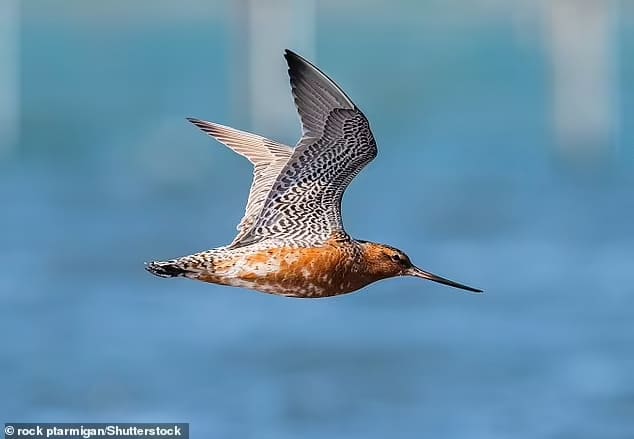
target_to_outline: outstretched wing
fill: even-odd
[[[205,132],[237,153],[247,158],[254,166],[254,176],[250,191],[244,216],[237,227],[238,233],[232,244],[239,241],[249,232],[261,211],[267,196],[276,178],[293,153],[293,149],[287,146],[257,135],[237,130],[226,126],[192,118],[188,118],[189,121]]]
[[[312,245],[323,243],[336,234],[345,235],[341,217],[341,202],[345,189],[352,180],[377,154],[377,148],[367,120],[341,89],[319,69],[295,53],[287,50],[285,56],[289,66],[289,73],[294,99],[302,124],[303,135],[289,160],[283,167],[274,182],[257,219],[248,233],[241,240],[234,242],[238,247],[270,237],[289,238],[297,242]]]

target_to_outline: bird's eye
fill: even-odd
[[[401,262],[402,260],[400,256],[401,255],[395,254],[393,254],[391,258],[393,261],[397,262]]]

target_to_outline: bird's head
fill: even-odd
[[[401,276],[411,276],[429,280],[468,291],[480,293],[482,290],[470,287],[436,275],[421,269],[415,266],[407,255],[403,251],[387,245],[361,241],[364,251],[364,255],[367,262],[369,271],[379,279]]]

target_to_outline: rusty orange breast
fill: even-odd
[[[265,284],[271,284],[279,287],[281,291],[284,291],[293,295],[309,297],[323,297],[341,294],[353,291],[369,283],[359,268],[360,264],[360,254],[352,243],[344,244],[328,242],[324,246],[309,248],[280,248],[247,257],[250,264],[263,264],[272,259],[279,262],[279,269],[257,280],[253,274],[249,275],[255,280]]]

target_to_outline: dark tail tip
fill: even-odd
[[[174,263],[176,261],[168,261],[164,262],[154,261],[145,264],[145,269],[151,273],[157,276],[167,278],[182,276],[184,275],[186,271],[179,267]]]

